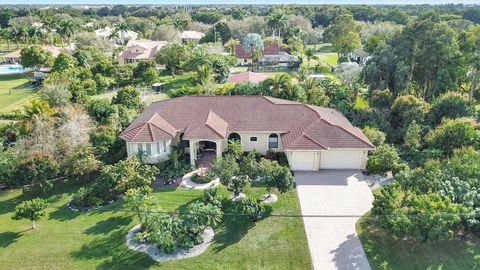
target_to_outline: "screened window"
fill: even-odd
[[[162,141],[162,151],[163,153],[167,152],[167,142],[166,141]]]
[[[268,141],[269,143],[269,148],[278,148],[278,135],[276,134],[270,134]]]
[[[139,151],[136,151],[140,153],[144,151],[143,146],[143,144],[142,143],[138,143],[137,146],[137,150]]]
[[[257,137],[250,137],[250,141],[252,142],[256,142],[257,141]]]
[[[152,150],[151,145],[152,144],[148,143],[146,145],[146,151],[148,156],[151,156],[152,154]]]

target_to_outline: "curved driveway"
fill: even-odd
[[[373,196],[367,184],[363,181],[363,176],[358,170],[322,170],[317,172],[295,172],[295,177],[298,195],[303,215],[322,215],[328,217],[303,217],[314,269],[326,270],[330,269],[353,270],[351,269],[366,270],[371,269],[355,229],[355,222],[372,207]]]

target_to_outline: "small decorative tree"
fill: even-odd
[[[37,198],[36,198],[31,200],[22,202],[20,205],[16,206],[15,212],[13,217],[11,218],[14,220],[28,219],[28,220],[32,221],[32,229],[35,229],[35,221],[39,220],[41,217],[45,215],[45,211],[44,211],[47,206],[47,202],[45,199]]]
[[[249,198],[245,198],[247,199],[242,200],[240,205],[240,209],[241,213],[247,216],[252,222],[256,222],[265,217],[266,213],[266,209],[264,205],[257,201]]]
[[[259,164],[259,173],[262,178],[262,180],[266,183],[267,187],[268,194],[267,198],[271,197],[271,192],[276,188],[279,192],[283,193],[288,191],[292,189],[294,185],[294,180],[290,170],[286,167],[279,165],[278,162],[266,159],[262,159]]]
[[[155,197],[151,196],[152,188],[148,186],[145,186],[140,188],[132,188],[126,191],[125,196],[125,200],[127,205],[132,211],[136,212],[140,222],[142,225],[144,221],[149,215],[142,212],[149,209],[156,204]]]
[[[219,179],[221,184],[227,187],[228,188],[230,188],[232,183],[232,178],[239,173],[239,167],[234,156],[229,154],[226,155],[226,156],[222,158],[218,158],[214,159],[212,163],[211,170]]]

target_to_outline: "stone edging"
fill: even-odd
[[[135,234],[141,231],[141,225],[136,225],[128,232],[127,237],[127,244],[129,248],[136,251],[143,252],[150,256],[154,260],[158,262],[163,262],[173,260],[177,260],[194,257],[200,255],[206,251],[208,247],[213,241],[214,236],[214,232],[212,228],[208,227],[204,230],[203,234],[204,242],[191,248],[187,250],[183,249],[177,249],[175,253],[169,254],[160,252],[157,246],[153,244],[143,243],[139,243],[135,241]]]

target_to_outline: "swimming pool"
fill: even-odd
[[[0,65],[0,75],[3,74],[15,74],[22,73],[30,70],[28,69],[23,68],[21,65]]]

